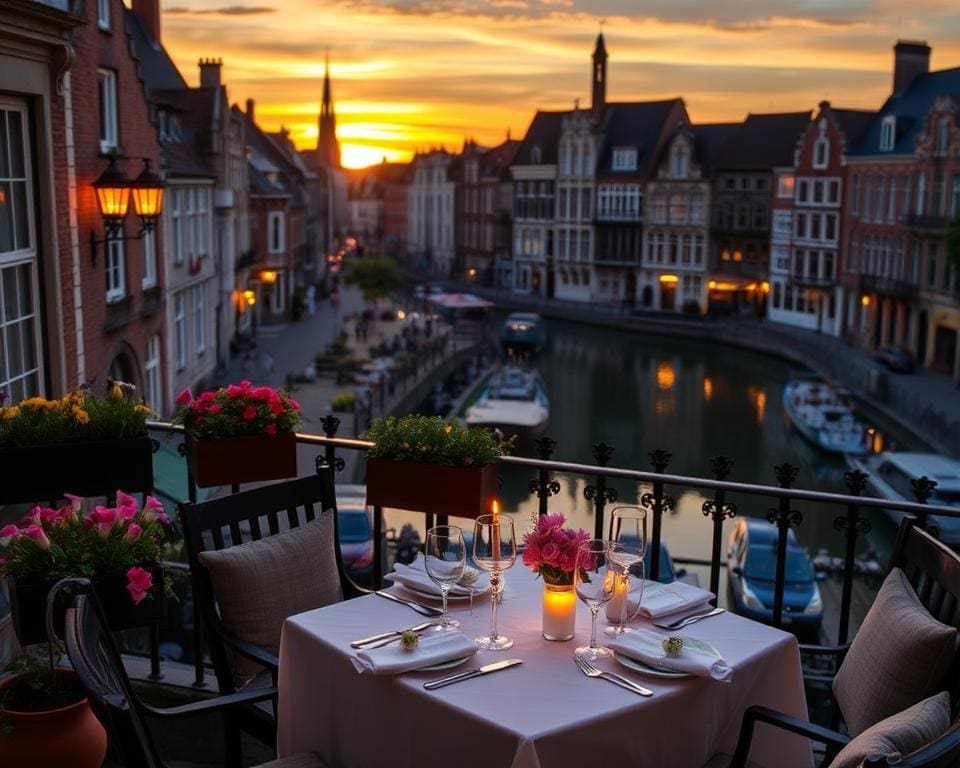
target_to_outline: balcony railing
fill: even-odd
[[[556,442],[545,436],[535,442],[536,457],[502,456],[503,466],[530,470],[529,492],[538,499],[539,516],[551,512],[551,499],[559,495],[564,482],[576,484],[579,477],[586,480],[582,495],[590,504],[594,519],[594,536],[605,537],[605,511],[619,499],[615,481],[628,481],[641,489],[639,502],[650,514],[650,578],[657,580],[662,572],[663,518],[675,509],[675,497],[688,488],[702,493],[703,534],[711,542],[709,559],[673,557],[676,561],[708,568],[710,591],[718,595],[723,561],[723,523],[744,510],[762,511],[769,523],[777,529],[773,625],[781,628],[785,622],[784,597],[787,543],[789,530],[804,525],[806,517],[830,516],[829,527],[836,531],[843,551],[842,586],[837,642],[849,640],[857,540],[871,530],[871,522],[862,513],[867,510],[884,510],[913,515],[923,527],[938,534],[938,525],[930,516],[960,517],[960,509],[927,504],[936,485],[924,477],[913,481],[915,502],[900,502],[861,496],[868,476],[856,470],[845,473],[846,494],[807,490],[792,487],[800,468],[787,462],[774,466],[778,486],[730,481],[735,461],[722,455],[710,459],[709,477],[668,474],[672,453],[661,449],[649,451],[650,470],[641,470],[609,466],[615,447],[603,442],[592,444],[595,465],[552,460]],[[365,453],[374,443],[360,439],[336,437],[341,421],[332,415],[319,420],[325,434],[297,434],[298,443],[318,448],[317,463],[332,467],[337,474],[348,469],[347,452]],[[373,507],[374,586],[379,588],[385,564],[383,507]],[[151,421],[149,429],[167,433],[182,433],[182,427]],[[206,674],[200,652],[194,659],[197,685],[202,685]],[[202,628],[195,614],[193,648],[203,648]],[[447,522],[439,516],[425,515],[425,527]],[[187,489],[191,502],[197,498],[192,478],[188,476]],[[152,654],[157,654],[158,642],[152,641]],[[817,505],[806,510],[796,508],[803,504]],[[806,521],[817,527],[816,519]],[[159,661],[153,668],[159,673]]]
[[[891,296],[896,298],[911,299],[916,298],[918,294],[918,286],[910,282],[899,279],[866,274],[860,274],[860,287],[863,292]]]
[[[920,231],[929,232],[942,232],[947,228],[948,220],[946,216],[919,214],[908,214],[904,216],[904,224],[909,228]]]
[[[791,284],[805,288],[829,288],[834,286],[836,282],[834,277],[821,276],[817,275],[806,275],[793,273],[790,277]]]

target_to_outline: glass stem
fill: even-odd
[[[443,626],[447,626],[449,621],[447,610],[447,606],[448,594],[450,589],[450,585],[441,585],[442,605],[442,609],[443,613],[441,622]]]
[[[495,640],[498,636],[498,602],[500,582],[500,575],[499,571],[493,571],[491,575],[490,583],[491,601],[492,609],[491,640]]]
[[[597,633],[597,620],[599,605],[590,607],[592,617],[591,630],[590,649],[597,649],[596,635]]]
[[[621,607],[619,625],[619,630],[622,631],[626,628],[627,603],[629,592],[629,572],[625,571],[621,576],[623,583],[623,600]]]

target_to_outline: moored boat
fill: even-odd
[[[510,357],[521,356],[528,356],[538,353],[543,347],[546,337],[546,329],[543,319],[535,313],[516,312],[509,315],[505,321],[501,333],[501,345],[504,352]]]
[[[863,424],[855,417],[848,393],[821,380],[804,378],[791,380],[784,389],[784,405],[786,415],[797,430],[815,445],[828,452],[855,454],[867,453],[869,449],[869,433]]]
[[[482,426],[501,430],[507,436],[516,435],[521,443],[526,442],[542,434],[549,418],[549,399],[541,377],[535,372],[523,370],[517,366],[509,365],[492,374],[474,403],[466,410],[465,421],[468,426]]]

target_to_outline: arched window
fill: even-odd
[[[542,161],[542,157],[541,148],[538,146],[534,146],[531,151],[531,159],[533,164],[540,164]]]
[[[829,155],[829,139],[822,135],[814,142],[813,155],[813,168],[827,168]]]

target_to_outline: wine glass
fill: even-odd
[[[498,634],[497,615],[499,597],[502,590],[502,573],[514,565],[516,560],[516,543],[513,522],[509,517],[489,514],[479,516],[475,522],[473,549],[473,558],[478,567],[490,573],[490,598],[492,609],[490,636],[480,636],[475,639],[477,646],[485,650],[505,650],[513,647],[513,640]]]
[[[610,542],[602,539],[592,539],[583,543],[578,550],[574,574],[576,595],[589,607],[592,616],[590,645],[576,648],[575,655],[592,661],[608,657],[613,654],[609,649],[598,647],[596,641],[597,615],[601,606],[610,601],[613,596],[618,574],[618,567],[610,562],[609,557]]]
[[[644,563],[646,543],[646,510],[639,507],[627,506],[620,506],[613,509],[611,518],[610,539],[610,560],[617,566],[619,578],[615,586],[614,599],[606,605],[607,620],[616,623],[606,628],[604,633],[610,636],[618,636],[632,631],[628,625],[636,616],[641,606],[644,584]],[[639,586],[631,593],[631,573],[638,580]],[[636,597],[635,603],[632,597]]]
[[[425,546],[425,569],[431,580],[437,585],[441,592],[443,613],[441,624],[442,629],[452,629],[460,626],[459,620],[449,616],[447,606],[449,590],[463,577],[466,561],[466,548],[461,528],[455,526],[437,526],[427,530]]]

